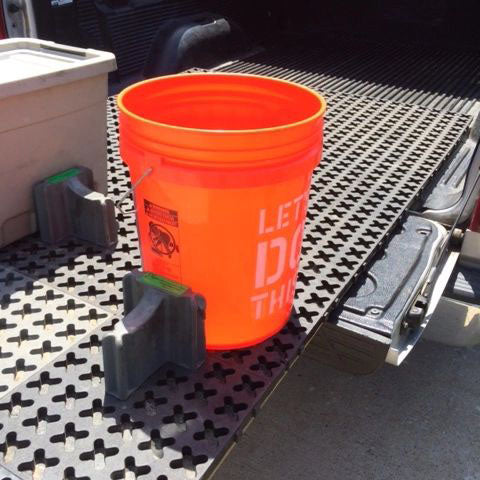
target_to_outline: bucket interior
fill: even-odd
[[[306,89],[294,84],[267,78],[243,75],[199,74],[188,74],[160,78],[135,85],[125,91],[121,100],[125,109],[130,113],[142,119],[170,126],[202,130],[225,130],[232,131],[259,130],[286,126],[308,120],[323,113],[324,105],[321,97]]]

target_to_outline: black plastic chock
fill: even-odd
[[[170,362],[191,370],[201,367],[206,357],[206,350],[204,325],[206,304],[202,296],[194,293],[187,287],[156,275],[134,271],[124,276],[123,285],[125,316],[112,333],[103,338],[102,344],[106,392],[122,400],[126,399],[151,375],[165,363]]]
[[[62,242],[71,237],[75,237],[105,247],[110,247],[116,244],[118,227],[116,219],[114,202],[103,194],[93,191],[93,175],[91,170],[85,167],[75,167],[47,178],[34,186],[34,199],[38,226],[41,238],[44,242],[54,244]]]

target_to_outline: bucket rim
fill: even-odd
[[[219,135],[234,134],[232,135],[245,134],[266,133],[286,130],[306,124],[310,123],[324,116],[327,107],[327,103],[324,97],[316,91],[297,83],[286,80],[260,75],[219,72],[201,72],[199,73],[182,73],[157,77],[132,84],[123,90],[117,97],[117,102],[120,112],[135,120],[143,122],[153,126],[161,127],[178,131],[207,134]],[[280,83],[298,89],[302,90],[317,98],[320,103],[320,109],[312,115],[304,119],[278,126],[253,129],[205,129],[179,126],[160,122],[153,121],[132,112],[126,107],[123,101],[124,97],[131,91],[143,85],[167,79],[182,77],[192,78],[199,77],[206,77],[208,76],[228,77],[255,78],[265,80],[274,83]]]

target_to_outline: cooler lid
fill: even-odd
[[[31,91],[45,88],[113,71],[116,69],[115,57],[112,53],[89,49],[84,49],[58,44],[52,42],[28,38],[18,38],[14,39],[0,40],[0,98],[26,93]]]

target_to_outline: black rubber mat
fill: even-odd
[[[378,99],[418,105],[450,112],[467,113],[474,109],[480,98],[480,53],[448,50],[442,47],[436,47],[416,45],[380,44],[361,41],[357,39],[332,39],[331,41],[325,40],[312,48],[311,44],[305,48],[299,45],[274,46],[261,53],[247,59],[234,62],[230,65],[222,67],[220,71],[268,75],[297,82],[323,91],[345,93],[371,97]]]
[[[471,119],[467,116],[341,94],[327,95],[329,107],[325,131],[325,155],[314,175],[296,297],[297,316],[278,334],[256,347],[238,351],[209,353],[205,366],[193,373],[165,366],[127,401],[121,402],[105,396],[101,348],[102,336],[113,328],[123,312],[121,282],[124,273],[141,266],[134,217],[118,214],[120,240],[115,250],[104,250],[73,241],[54,249],[32,236],[0,252],[0,372],[0,459],[5,468],[23,479],[172,479],[199,478],[210,472],[299,353],[308,338],[377,249],[436,169],[448,158],[464,136]],[[131,182],[118,154],[118,122],[113,98],[109,102],[109,192],[115,200],[128,191]]]

